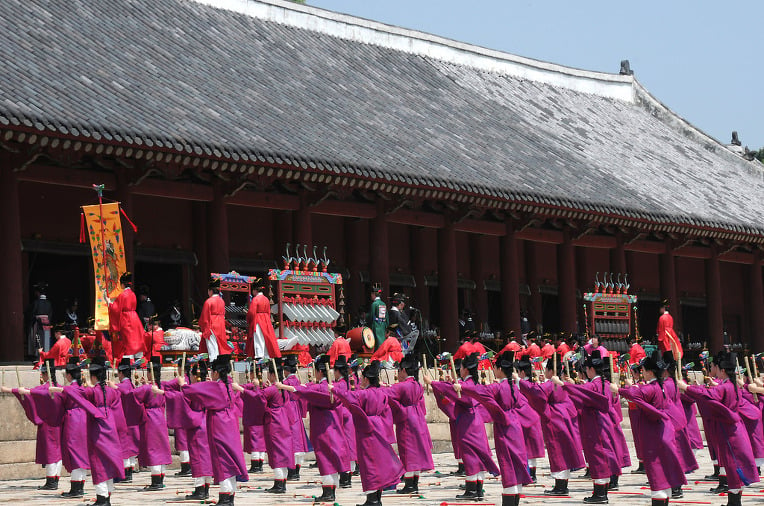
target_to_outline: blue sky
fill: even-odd
[[[750,0],[731,2],[700,0],[643,0],[635,2],[580,0],[519,1],[503,0],[477,0],[470,2],[450,0],[308,0],[309,5],[434,34],[527,57],[584,69],[617,73],[621,59],[629,59],[637,78],[655,97],[696,126],[724,143],[729,142],[732,130],[737,130],[743,144],[755,150],[764,146],[764,1]]]

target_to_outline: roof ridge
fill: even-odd
[[[379,46],[487,71],[557,86],[576,91],[634,103],[633,76],[608,73],[574,68],[534,59],[459,41],[417,30],[406,28],[284,0],[181,0],[241,14],[264,20],[321,33],[343,39]]]

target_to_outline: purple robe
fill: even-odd
[[[61,443],[61,434],[62,430],[60,426],[53,426],[45,422],[37,413],[37,405],[50,404],[51,399],[49,395],[48,387],[48,383],[33,388],[29,391],[36,391],[46,394],[43,396],[34,397],[20,395],[17,388],[13,388],[13,393],[19,401],[29,421],[33,423],[37,427],[36,436],[36,442],[35,463],[43,465],[52,464],[62,460]]]
[[[635,447],[635,451],[638,461],[643,462],[641,432],[639,428],[640,416],[638,407],[633,402],[629,401],[628,404],[628,412],[630,424],[632,431],[632,435]]]
[[[243,447],[244,452],[248,453],[257,452],[266,452],[267,449],[265,440],[264,429],[264,417],[267,401],[262,397],[251,397],[247,403],[242,406]],[[255,386],[251,384],[241,385],[245,389],[255,391]]]
[[[530,406],[526,397],[521,392],[517,399],[517,407],[516,414],[522,426],[525,441],[526,453],[528,458],[543,458],[545,454],[544,442],[540,418],[538,413]],[[528,380],[521,380],[520,383],[532,383]]]
[[[727,472],[728,485],[730,489],[738,489],[748,484],[758,482],[759,478],[746,428],[738,413],[739,403],[739,392],[728,379],[712,388],[694,385],[687,388],[686,392],[689,397],[695,400],[701,410],[708,409],[708,425],[703,424],[708,432],[712,432],[717,443],[716,449],[718,462]]]
[[[176,435],[183,433],[187,441],[192,477],[196,478],[209,476],[213,475],[206,424],[206,413],[203,405],[190,401],[181,392],[177,381],[163,383],[163,388],[165,392],[167,420],[168,426],[174,427]]]
[[[688,433],[686,429],[687,425],[687,421],[678,390],[673,378],[667,378],[663,384],[667,401],[666,406],[667,414],[673,425],[675,430],[675,443],[677,454],[680,460],[684,473],[690,473],[699,468],[693,452]]]
[[[564,388],[580,413],[579,427],[581,435],[584,454],[592,479],[605,479],[615,475],[620,475],[622,461],[616,448],[618,444],[614,436],[615,430],[611,410],[611,402],[612,396],[607,382],[602,385],[599,377],[594,380],[583,384],[565,383]]]
[[[353,418],[348,410],[344,405],[340,404],[337,409],[339,410],[342,418],[343,428],[343,434],[349,454],[350,461],[358,461],[356,438],[356,432],[353,425]],[[334,383],[334,388],[340,391],[348,391],[350,388],[344,378]],[[389,440],[391,434],[387,433],[386,436]]]
[[[307,408],[306,403],[291,393],[285,392],[287,398],[289,414],[289,422],[292,432],[291,437],[293,445],[293,453],[304,452],[309,452],[308,447],[307,436],[303,420],[306,414]],[[283,380],[283,384],[295,387],[300,386],[300,380],[294,373]]]
[[[268,456],[268,462],[271,468],[294,468],[294,455],[292,443],[292,431],[289,416],[290,408],[286,399],[286,392],[280,390],[275,386],[270,386],[263,389],[253,390],[245,390],[240,393],[245,406],[252,398],[260,402],[264,399],[266,403],[263,421],[266,449]]]
[[[668,414],[668,407],[673,402],[661,389],[656,380],[640,386],[635,386],[619,389],[620,395],[632,401],[636,406],[636,416],[639,420],[637,429],[640,433],[641,454],[647,477],[651,490],[656,491],[679,487],[687,483],[682,468],[675,444],[675,429]]]
[[[348,409],[353,419],[353,426],[356,432],[358,462],[363,492],[381,490],[396,485],[405,471],[401,462],[393,450],[386,434],[388,430],[385,426],[387,422],[383,414],[388,407],[386,394],[380,387],[354,391],[339,389],[333,393]]]
[[[702,438],[697,420],[697,410],[694,401],[685,394],[681,392],[680,397],[685,414],[685,417],[687,421],[687,430],[690,440],[692,448],[700,450],[704,448],[704,443]]]
[[[423,388],[415,378],[409,377],[404,381],[389,386],[387,394],[395,425],[399,457],[406,472],[425,471],[434,469],[432,455],[433,446],[425,418],[426,410],[423,394]]]
[[[746,389],[740,389],[741,393],[739,409],[738,411],[746,427],[754,456],[756,458],[764,458],[764,428],[762,425],[762,412],[758,404],[754,404],[753,395]]]
[[[234,476],[240,481],[248,481],[248,475],[243,454],[239,430],[239,421],[230,385],[219,381],[204,381],[185,386],[182,391],[190,402],[205,407],[207,435],[214,480],[219,482]]]
[[[87,449],[89,458],[92,482],[98,484],[111,479],[125,479],[121,445],[114,415],[117,410],[121,410],[120,400],[120,394],[112,388],[98,386],[85,388],[69,385],[64,388],[64,396],[87,412]]]
[[[342,412],[338,407],[339,402],[336,398],[332,401],[328,388],[328,384],[325,379],[318,383],[311,383],[297,387],[296,396],[307,402],[310,426],[310,440],[315,453],[320,475],[325,476],[350,470],[350,453],[343,432]]]
[[[470,476],[482,471],[487,471],[493,475],[500,474],[498,467],[493,461],[486,434],[483,417],[477,409],[478,401],[463,395],[460,399],[450,383],[437,381],[431,383],[438,404],[445,413],[453,417],[456,440],[459,440],[459,451],[464,464],[466,474]],[[474,385],[473,378],[469,377],[462,381],[462,386]]]
[[[168,435],[168,428],[165,413],[165,405],[166,401],[164,396],[152,393],[151,385],[148,384],[135,388],[129,395],[145,407],[145,415],[140,428],[140,442],[138,458],[140,463],[143,467],[162,465],[168,465],[172,464],[172,458]]]
[[[580,435],[577,423],[577,412],[570,398],[562,387],[555,388],[554,384],[550,381],[538,384],[527,381],[520,381],[519,387],[531,406],[540,416],[542,434],[549,458],[551,472],[560,472],[566,470],[575,470],[585,467],[580,440]]]
[[[493,424],[496,454],[500,469],[503,488],[511,487],[520,484],[528,484],[532,482],[527,465],[528,456],[526,452],[521,420],[519,414],[520,409],[532,410],[531,408],[518,389],[513,387],[506,379],[499,382],[486,385],[477,385],[468,381],[462,383],[462,392],[464,396],[475,399],[486,408],[492,418]],[[521,404],[521,397],[525,402]]]
[[[610,407],[609,411],[613,426],[614,431],[612,435],[616,443],[615,447],[617,456],[620,462],[621,468],[631,466],[631,462],[628,445],[624,434],[621,427],[621,423],[623,419],[622,409],[619,397],[615,393],[608,396]]]
[[[123,444],[123,448],[130,457],[137,456],[139,452],[140,444],[140,425],[145,416],[145,408],[140,404],[136,402],[133,396],[129,395],[134,388],[132,383],[129,378],[125,378],[116,385],[121,395],[122,406],[127,432],[127,437]]]
[[[72,396],[57,392],[50,403],[50,395],[46,392],[32,390],[32,394],[35,400],[36,410],[41,419],[50,425],[62,427],[61,442],[61,455],[64,467],[69,472],[75,469],[90,469],[90,463],[87,451],[88,445],[88,419],[87,412],[78,404],[72,400]],[[83,389],[76,381],[66,387],[73,395],[77,390],[81,396]],[[46,403],[42,404],[36,401],[41,398]]]

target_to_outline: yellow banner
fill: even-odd
[[[114,298],[121,292],[120,277],[126,270],[125,256],[119,206],[116,202],[107,204],[82,206],[86,221],[93,262],[95,277],[95,330],[109,330],[108,300],[104,297]]]

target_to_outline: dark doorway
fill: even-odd
[[[637,306],[638,316],[639,333],[644,339],[648,339],[651,343],[656,344],[656,332],[659,315],[660,303],[659,301],[643,300],[638,300]]]
[[[53,309],[53,323],[59,323],[64,321],[65,311],[73,299],[78,299],[79,306],[78,313],[80,325],[84,326],[93,313],[92,300],[93,285],[91,257],[83,256],[28,252],[27,284],[29,288],[30,300],[33,295],[32,286],[40,282],[47,283],[48,298],[51,302]],[[33,302],[27,299],[25,306]]]
[[[543,333],[552,333],[560,331],[560,308],[558,295],[546,294],[542,294],[542,311],[543,319],[542,323],[543,327]]]
[[[708,315],[707,308],[699,306],[681,305],[682,315],[683,329],[674,329],[678,332],[682,331],[686,342],[697,342],[702,343],[708,340]]]
[[[146,285],[150,292],[150,298],[154,305],[160,321],[165,322],[169,310],[174,300],[183,301],[183,270],[180,264],[155,263],[151,262],[136,262],[134,275],[135,289],[139,290],[142,285]]]

